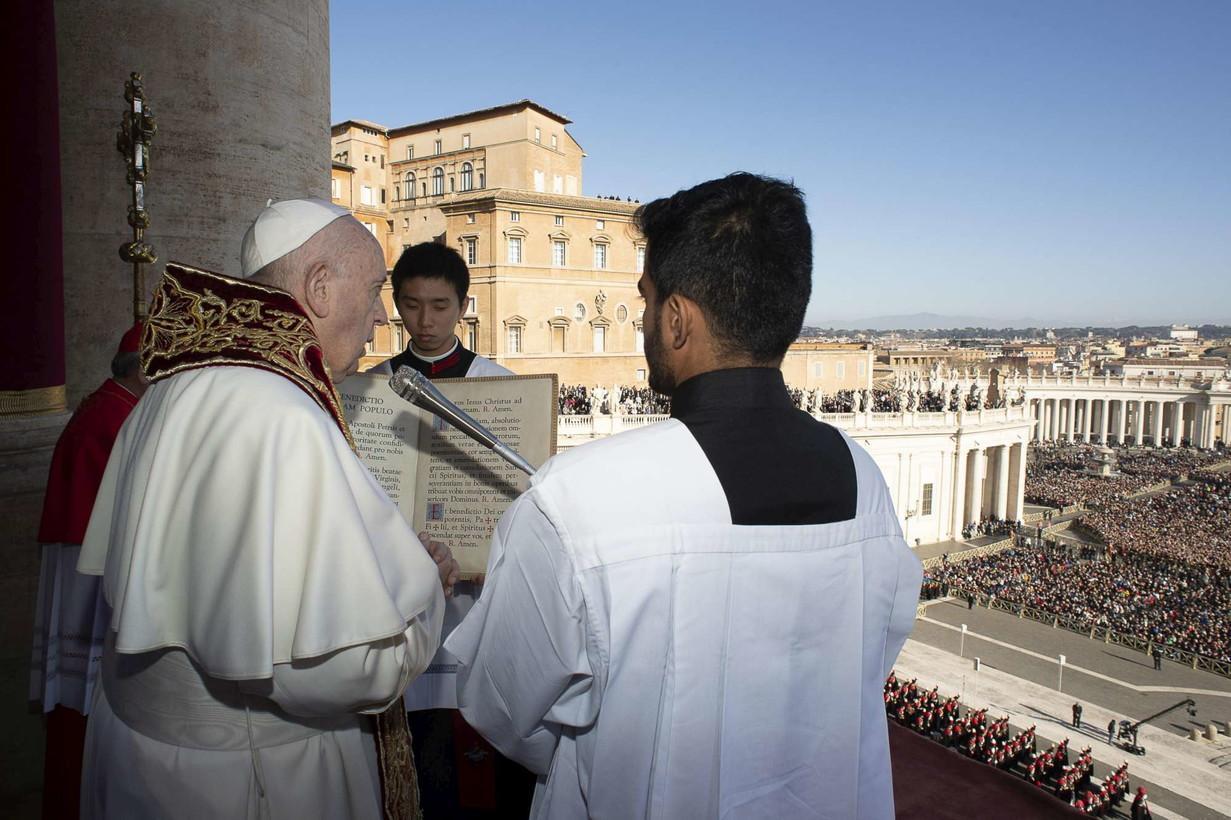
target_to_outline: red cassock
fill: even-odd
[[[81,544],[108,459],[121,426],[137,402],[137,397],[111,378],[107,379],[96,391],[85,398],[73,415],[57,443],[52,459],[38,539],[40,543]]]
[[[121,426],[137,402],[137,397],[114,380],[108,379],[98,389],[83,400],[60,436],[53,454],[38,537],[40,544],[82,544],[94,503],[109,456]],[[44,773],[43,817],[76,818],[78,813],[86,717],[73,709],[60,705],[47,714]]]

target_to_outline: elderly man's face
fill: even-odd
[[[387,277],[381,246],[362,226],[345,224],[339,256],[339,265],[335,272],[340,280],[332,287],[330,316],[320,329],[322,345],[334,380],[339,382],[356,372],[367,342],[371,341],[375,326],[386,324],[388,319],[380,294]]]

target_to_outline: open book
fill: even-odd
[[[337,386],[359,455],[417,533],[425,530],[448,545],[459,563],[463,580],[485,573],[491,536],[503,512],[527,486],[530,478],[481,445],[434,416],[405,401],[388,386],[388,375],[358,374]],[[441,393],[538,468],[556,451],[558,380],[554,374],[545,375],[445,379],[432,382]]]

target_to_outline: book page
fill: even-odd
[[[399,508],[406,520],[413,524],[416,476],[420,456],[418,446],[420,419],[428,415],[397,395],[388,384],[388,375],[356,374],[338,386],[343,410],[359,455],[376,480]]]
[[[425,413],[420,422],[419,447],[421,456],[415,493],[418,500],[413,519],[417,531],[426,530],[436,539],[447,543],[460,566],[462,578],[471,579],[486,572],[491,536],[503,512],[529,484],[529,477],[494,453],[436,417]],[[558,391],[556,375],[487,377],[433,381],[441,393],[537,468],[555,453]]]
[[[529,477],[468,436],[396,395],[384,374],[355,374],[337,387],[359,456],[417,533],[425,530],[450,547],[461,568],[461,578],[467,581],[485,573],[492,534],[504,510],[528,486]],[[440,392],[537,468],[555,453],[557,436],[558,382],[554,374],[543,375],[450,379],[433,382]]]

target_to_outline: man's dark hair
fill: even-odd
[[[637,210],[634,221],[647,243],[646,270],[657,292],[658,304],[676,292],[696,302],[704,313],[717,343],[724,353],[746,355],[758,363],[779,360],[799,335],[811,290],[812,260],[811,232],[802,193],[790,183],[747,173],[735,173],[648,203]]]
[[[435,242],[425,242],[406,248],[396,263],[392,272],[392,283],[394,298],[397,299],[402,283],[417,278],[443,278],[451,284],[457,293],[459,305],[464,304],[468,292],[470,280],[468,269],[460,254],[449,246]]]
[[[115,354],[111,362],[111,370],[113,378],[117,379],[134,375],[140,367],[140,355],[136,352],[120,352]]]

